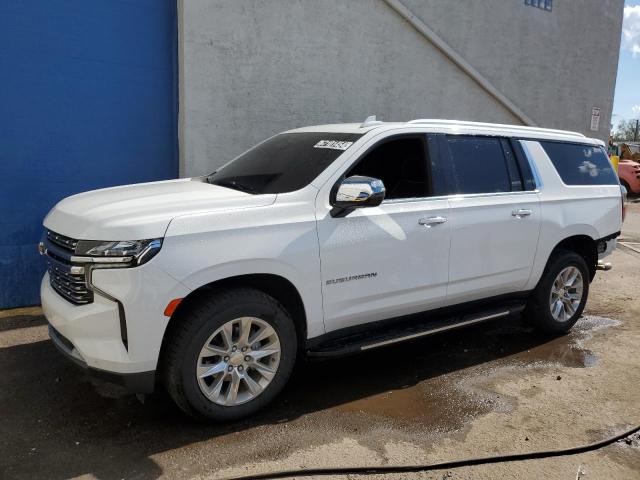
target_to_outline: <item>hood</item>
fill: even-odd
[[[59,202],[44,219],[45,228],[76,239],[97,240],[136,240],[163,237],[170,221],[178,216],[221,210],[237,209],[270,205],[275,201],[276,194],[254,195],[210,184],[197,179],[179,179],[164,181],[115,187],[91,191],[71,196]]]

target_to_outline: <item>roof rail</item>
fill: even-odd
[[[406,123],[408,124],[431,125],[447,125],[454,126],[458,125],[467,127],[486,128],[498,128],[502,129],[522,132],[541,133],[550,133],[581,138],[585,138],[585,135],[577,132],[536,127],[521,126],[517,125],[499,124],[478,122],[438,119],[414,119]]]

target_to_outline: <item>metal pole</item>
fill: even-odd
[[[635,143],[638,139],[640,123],[640,119],[637,119],[636,121],[636,125],[634,133],[634,141]]]

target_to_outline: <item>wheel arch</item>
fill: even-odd
[[[293,283],[285,277],[270,273],[253,273],[237,275],[219,279],[203,285],[192,291],[185,297],[181,301],[171,316],[164,333],[160,355],[162,358],[162,351],[166,342],[171,336],[172,329],[180,320],[181,315],[193,304],[204,300],[219,290],[224,289],[245,287],[254,288],[263,292],[277,300],[288,311],[292,318],[298,339],[298,346],[304,346],[308,330],[306,309],[301,294]]]
[[[592,281],[595,275],[598,258],[597,245],[597,241],[589,235],[583,234],[576,235],[573,235],[562,240],[553,248],[547,261],[547,265],[556,253],[561,250],[567,250],[572,251],[583,257],[589,269],[590,279]]]

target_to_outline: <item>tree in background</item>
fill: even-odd
[[[638,120],[632,119],[634,120],[621,120],[618,124],[616,128],[612,133],[613,140],[617,142],[625,141],[629,141],[640,140],[640,132],[635,131],[638,127]]]

